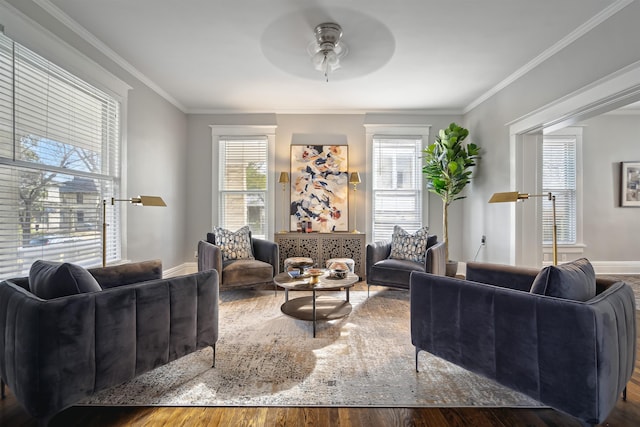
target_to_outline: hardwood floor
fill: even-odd
[[[450,426],[502,426],[506,427],[581,426],[582,424],[573,418],[551,409],[464,408],[327,408],[305,407],[161,407],[71,407],[56,415],[51,421],[50,426],[191,426],[195,425],[222,426],[359,426],[367,427],[382,426],[427,426],[431,427]],[[628,385],[627,402],[620,399],[603,426],[640,426],[640,357],[637,357],[634,374]],[[7,397],[0,401],[0,426],[37,426],[37,421],[29,416],[16,401],[11,392],[7,389]],[[640,325],[640,311],[636,311],[637,324]],[[637,352],[640,356],[640,338]]]

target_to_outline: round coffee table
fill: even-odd
[[[291,278],[288,273],[281,273],[275,276],[274,283],[285,289],[285,301],[280,308],[283,313],[292,317],[313,322],[313,337],[316,337],[316,320],[332,320],[347,316],[351,312],[352,307],[349,301],[349,289],[360,280],[355,273],[348,273],[345,279],[333,279],[329,277],[329,272],[325,271],[316,284],[309,284],[309,277]],[[325,296],[317,296],[316,291],[340,290],[345,288],[346,300]],[[312,296],[305,296],[289,299],[288,290],[301,290],[312,291]]]

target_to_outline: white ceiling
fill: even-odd
[[[106,47],[109,55],[137,71],[137,75],[185,112],[343,112],[415,110],[463,111],[498,86],[507,82],[604,17],[623,2],[610,0],[306,0],[33,0],[53,13],[61,13],[72,19],[66,23],[95,45]],[[313,69],[305,47],[314,40],[313,26],[328,20],[341,24],[349,53],[340,69],[325,82],[321,73]],[[7,0],[15,5],[25,0]]]

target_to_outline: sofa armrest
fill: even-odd
[[[222,270],[223,266],[222,259],[222,253],[219,247],[213,244],[203,240],[199,240],[197,248],[198,258],[198,271],[216,270],[221,281],[222,275]]]
[[[371,277],[371,269],[374,264],[379,261],[386,259],[390,256],[391,250],[391,241],[379,241],[377,242],[372,242],[366,246],[366,276],[367,278]]]
[[[445,242],[439,242],[434,245],[428,248],[426,252],[425,261],[425,272],[433,274],[440,275],[444,276],[446,272],[446,247]]]
[[[631,376],[635,360],[636,334],[633,290],[623,282],[612,286],[604,294],[586,302],[579,302],[430,274],[414,272],[411,276],[410,299],[411,339],[416,348],[426,351],[527,395],[543,403],[594,424],[604,420]]]
[[[252,238],[252,244],[254,255],[254,257],[258,260],[271,264],[273,268],[273,276],[277,275],[279,272],[279,248],[277,243],[262,239]]]
[[[470,281],[493,285],[501,287],[519,290],[529,292],[533,282],[540,270],[535,268],[518,267],[514,266],[497,264],[472,262],[468,262],[466,268],[466,279]]]
[[[162,261],[157,259],[157,260],[144,261],[104,267],[92,268],[88,270],[98,282],[102,289],[106,289],[124,285],[158,279],[162,278]]]

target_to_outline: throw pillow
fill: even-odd
[[[69,263],[62,263],[38,260],[32,264],[29,274],[29,285],[32,293],[43,299],[49,299],[89,292],[101,291],[101,287],[93,276],[85,269],[81,266]]]
[[[425,260],[428,236],[428,227],[422,227],[413,234],[408,234],[402,227],[395,225],[392,237],[390,258],[397,259],[414,261],[423,263]]]
[[[253,255],[251,241],[251,232],[249,226],[244,226],[235,232],[219,227],[214,227],[215,244],[220,247],[223,261],[244,259],[253,260],[255,259]]]
[[[541,270],[534,280],[530,292],[532,293],[579,301],[586,301],[592,298],[596,295],[596,279],[594,270],[590,262],[585,257],[571,262],[556,266],[548,266]]]

